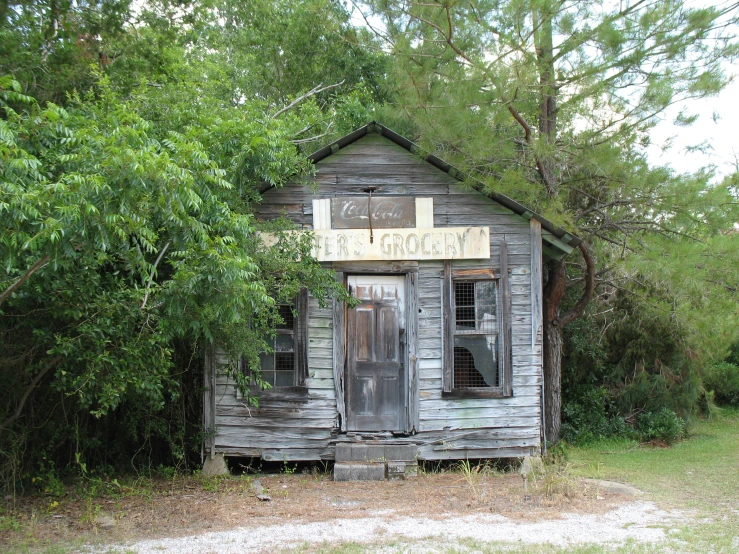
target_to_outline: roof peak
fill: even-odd
[[[313,163],[317,163],[351,144],[372,133],[379,134],[412,153],[421,156],[424,160],[457,180],[472,183],[476,191],[489,197],[518,215],[526,219],[536,219],[542,224],[542,228],[551,233],[552,237],[542,235],[543,239],[562,253],[568,254],[580,243],[581,239],[562,229],[545,218],[505,195],[493,192],[483,192],[484,184],[474,177],[460,170],[417,145],[409,139],[399,134],[377,121],[372,121],[348,134],[317,150],[308,157]]]

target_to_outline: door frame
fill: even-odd
[[[400,430],[401,434],[413,434],[419,430],[419,382],[417,354],[418,350],[418,261],[404,262],[353,262],[333,263],[337,281],[346,287],[348,275],[405,275],[405,296],[406,300],[405,313],[406,328],[405,333],[404,371],[406,387],[404,397],[405,429]],[[334,300],[333,319],[333,370],[337,410],[339,415],[341,432],[347,432],[345,390],[347,357],[347,308],[345,303]]]
[[[346,322],[347,334],[345,369],[345,402],[347,413],[347,427],[352,427],[349,431],[361,433],[365,432],[370,433],[388,431],[394,433],[403,433],[407,430],[408,372],[406,352],[407,348],[405,332],[406,328],[407,302],[405,295],[406,280],[403,274],[347,273],[346,278],[348,290],[352,296],[356,293],[355,288],[363,285],[380,286],[387,284],[400,289],[397,296],[399,303],[396,308],[399,329],[402,333],[395,333],[392,337],[385,336],[381,338],[375,334],[379,327],[370,330],[373,337],[372,349],[376,354],[377,340],[384,344],[387,340],[396,341],[399,349],[394,360],[399,366],[399,376],[396,372],[397,382],[397,402],[395,407],[397,416],[391,426],[382,427],[389,424],[389,420],[380,425],[379,420],[385,420],[382,414],[376,413],[370,417],[374,422],[367,427],[367,416],[357,412],[358,407],[351,404],[360,399],[356,397],[357,378],[361,371],[359,367],[367,364],[351,359],[356,353],[352,340],[356,340],[357,328],[352,329],[352,320],[354,315],[354,325],[357,326],[358,307],[348,309]],[[374,320],[380,326],[380,312],[375,312],[377,299],[373,296],[369,303],[373,306]],[[379,389],[380,383],[376,382],[376,394],[382,394]],[[375,362],[383,365],[388,362]],[[352,377],[352,371],[358,372]],[[380,299],[381,305],[385,303]],[[359,421],[365,421],[364,425]]]

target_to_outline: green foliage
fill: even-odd
[[[82,91],[88,90],[96,80],[93,68],[106,67],[112,60],[115,51],[108,49],[110,41],[124,32],[124,28],[130,17],[131,0],[94,0],[81,3],[43,0],[31,2],[3,2],[0,6],[0,75],[13,74],[26,93],[38,99],[42,103],[49,101],[61,104],[66,101],[67,94],[76,89]]]
[[[587,387],[575,395],[575,399],[565,403],[562,408],[563,412],[562,437],[565,440],[574,444],[585,444],[613,437],[632,438],[637,438],[637,432],[619,415],[614,415],[614,409],[608,405],[611,399],[607,390],[603,387]]]
[[[739,406],[739,365],[728,362],[718,362],[707,367],[704,373],[703,379],[705,390],[713,392],[713,399],[719,404],[724,404],[734,406]]]
[[[663,408],[656,412],[646,412],[637,416],[637,429],[640,435],[641,441],[646,441],[657,440],[662,441],[669,445],[683,437],[685,435],[686,427],[685,421],[668,408]]]
[[[669,408],[663,407],[655,411],[646,411],[630,416],[630,423],[611,406],[612,399],[605,387],[584,389],[574,400],[564,404],[563,411],[562,439],[574,444],[583,445],[610,439],[629,440],[637,440],[643,442],[660,441],[669,445],[685,436],[687,428],[686,421]]]
[[[693,338],[676,320],[670,307],[668,291],[643,283],[631,293],[612,289],[598,297],[589,307],[584,317],[571,325],[565,333],[565,355],[563,361],[563,436],[566,440],[580,444],[616,437],[646,441],[657,439],[669,444],[685,432],[685,422],[697,412],[705,395],[700,377],[704,361],[690,353]]]
[[[275,307],[307,286],[319,301],[347,293],[311,256],[310,236],[295,240],[289,220],[261,224],[250,215],[265,186],[280,186],[311,172],[303,150],[370,119],[375,103],[384,93],[379,79],[386,55],[363,48],[369,36],[348,26],[348,15],[338,3],[316,0],[295,5],[277,0],[242,3],[172,3],[149,1],[130,11],[128,2],[85,4],[25,4],[0,12],[0,211],[4,227],[0,239],[0,379],[8,384],[0,397],[0,480],[3,486],[41,486],[63,477],[82,460],[90,468],[168,466],[187,469],[202,445],[202,366],[205,349],[215,342],[235,359],[242,355],[253,369],[279,319]],[[281,240],[267,249],[259,238],[259,231],[275,232]],[[257,370],[251,375],[231,369],[244,389],[251,379],[262,382]],[[303,97],[311,88],[342,82],[341,87]],[[276,117],[279,110],[295,100],[296,104]]]
[[[49,457],[57,460],[75,436],[74,450],[92,460],[119,463],[134,443],[163,437],[169,463],[182,463],[198,446],[200,370],[204,346],[217,342],[235,359],[241,354],[253,362],[266,347],[265,339],[275,326],[275,303],[292,297],[304,286],[320,299],[345,292],[310,255],[310,237],[295,241],[285,234],[275,247],[265,248],[257,233],[262,229],[278,232],[292,226],[285,220],[264,226],[250,215],[250,203],[258,198],[255,190],[266,181],[278,186],[305,168],[289,138],[290,128],[280,122],[243,124],[231,111],[205,122],[199,142],[195,125],[176,130],[144,120],[131,105],[121,100],[102,79],[94,96],[74,97],[66,109],[49,103],[45,108],[18,93],[16,82],[5,80],[0,96],[7,118],[0,120],[0,211],[5,225],[0,244],[3,272],[0,276],[1,373],[3,381],[11,384],[0,406],[0,436],[3,440],[4,479],[20,476],[16,455],[26,449],[31,432],[36,434],[35,448],[57,448]],[[51,412],[65,415],[50,423],[46,412],[28,411],[27,403],[46,405]],[[15,110],[8,101],[25,102],[25,111]],[[228,138],[228,151],[216,137]],[[216,160],[232,163],[223,169]]]
[[[311,256],[310,236],[295,240],[289,220],[261,224],[250,215],[265,186],[280,186],[311,172],[304,150],[371,119],[375,102],[383,96],[382,77],[386,54],[364,48],[370,36],[349,26],[349,16],[339,3],[315,0],[299,4],[274,0],[243,3],[146,1],[130,11],[128,2],[104,1],[90,4],[29,3],[0,7],[0,214],[3,222],[0,245],[0,378],[7,385],[0,396],[0,483],[9,487],[52,482],[83,462],[90,468],[172,466],[183,470],[197,457],[202,440],[202,366],[205,349],[215,342],[235,359],[243,355],[252,369],[279,319],[275,308],[306,286],[319,301],[347,294]],[[278,234],[279,242],[268,249],[258,237],[261,230]],[[242,387],[261,376],[234,371]],[[316,95],[309,90],[343,81],[342,85]]]

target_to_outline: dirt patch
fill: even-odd
[[[406,481],[392,482],[334,482],[325,474],[260,475],[259,479],[271,501],[258,501],[252,486],[254,477],[207,478],[195,477],[143,482],[126,487],[108,487],[108,495],[92,497],[70,491],[65,498],[28,497],[16,499],[14,508],[6,499],[5,520],[14,525],[4,525],[0,531],[0,545],[30,545],[128,542],[163,537],[177,537],[238,528],[369,518],[397,519],[420,517],[442,520],[455,516],[494,514],[515,522],[558,519],[563,514],[604,514],[629,500],[624,497],[571,478],[556,480],[541,479],[524,491],[522,478],[516,474],[468,474],[449,472],[422,475]]]

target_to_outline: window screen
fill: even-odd
[[[458,389],[500,387],[498,346],[499,326],[497,317],[498,291],[497,280],[479,280],[477,281],[454,281],[453,286],[454,315],[453,378],[453,388]]]

